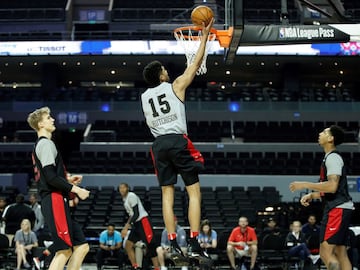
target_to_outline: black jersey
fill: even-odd
[[[326,210],[329,210],[341,204],[346,202],[351,201],[351,196],[349,195],[348,188],[345,166],[344,167],[343,165],[338,187],[335,193],[325,193],[321,192],[320,194]],[[326,161],[329,156],[333,154],[338,154],[341,158],[341,156],[338,151],[333,151],[324,157],[320,169],[320,177],[319,182],[323,182],[328,181],[327,176],[327,172]]]
[[[68,197],[68,195],[72,187],[72,185],[67,182],[66,177],[66,172],[64,164],[61,155],[59,154],[53,141],[45,137],[40,137],[35,144],[32,154],[33,165],[34,169],[35,176],[35,180],[38,184],[39,193],[42,198],[49,194],[53,192],[61,192],[64,197]],[[54,166],[55,170],[55,175],[47,175],[44,169],[47,166]]]

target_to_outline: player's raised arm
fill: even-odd
[[[187,88],[191,83],[193,80],[195,76],[197,71],[202,63],[205,52],[207,40],[208,40],[208,36],[211,28],[212,28],[214,22],[214,18],[213,17],[209,24],[205,27],[205,26],[204,22],[203,25],[202,36],[200,45],[195,57],[193,63],[188,66],[185,70],[183,74],[176,78],[173,83],[173,89],[176,94],[180,100],[184,101],[185,99],[185,92]]]

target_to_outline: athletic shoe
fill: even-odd
[[[213,263],[212,259],[211,258],[200,246],[198,242],[192,241],[189,246],[188,250],[188,254],[189,258],[192,258],[198,260],[200,265],[205,265],[211,267]]]
[[[44,240],[43,242],[45,247],[47,248],[53,244],[53,241],[48,241]]]
[[[185,257],[180,247],[172,246],[171,249],[171,251],[169,255],[169,259],[176,265],[174,266],[187,266],[189,265],[189,261],[188,258]]]
[[[313,265],[314,263],[315,265],[320,258],[320,255],[311,255],[309,256],[312,261]]]
[[[33,257],[33,261],[35,266],[37,270],[40,270],[41,268],[41,262],[39,258],[37,257]]]

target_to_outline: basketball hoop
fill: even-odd
[[[184,27],[176,28],[174,31],[174,35],[176,39],[180,44],[183,48],[186,56],[187,62],[187,67],[194,62],[196,54],[200,45],[202,34],[202,27],[190,26],[186,26]],[[205,74],[207,71],[206,62],[208,53],[213,43],[216,39],[216,29],[211,29],[208,36],[208,41],[206,45],[204,56],[201,64],[199,68],[196,73],[198,75]]]
[[[187,61],[188,66],[193,63],[201,41],[202,35],[202,28],[197,26],[186,26],[184,27],[179,27],[174,30],[174,35],[176,39],[184,49]],[[218,30],[211,28],[209,33],[204,55],[202,62],[199,68],[196,73],[198,75],[205,74],[207,71],[206,62],[209,50],[214,42],[218,39],[221,47],[228,47],[230,42],[231,35],[230,31],[226,30]]]

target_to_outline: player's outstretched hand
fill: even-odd
[[[208,36],[209,33],[211,29],[212,28],[215,21],[215,20],[213,17],[210,22],[206,27],[204,21],[202,24],[202,33],[204,36]]]

